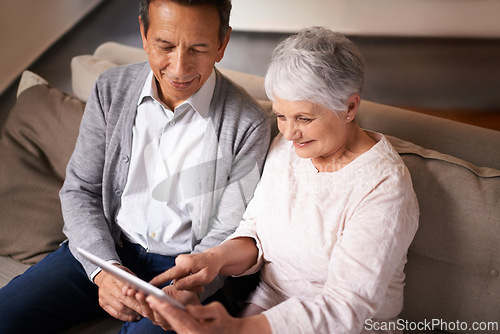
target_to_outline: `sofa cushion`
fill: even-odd
[[[490,321],[498,319],[500,307],[500,278],[497,274],[500,270],[500,181],[500,170],[488,168],[481,168],[460,159],[418,146],[394,137],[386,136],[402,157],[410,172],[420,209],[420,219],[419,228],[408,252],[408,262],[405,269],[407,276],[405,291],[405,302],[402,317],[411,321],[441,319],[445,322],[463,321],[471,324],[478,321]]]
[[[44,83],[44,80],[29,72],[25,72],[21,80],[20,86],[25,88],[28,81],[36,85],[28,84],[29,88],[22,90],[5,124],[0,141],[1,172],[0,185],[0,226],[0,256],[10,256],[16,260],[29,264],[35,263],[57,247],[65,238],[62,232],[63,222],[58,193],[64,179],[66,165],[74,148],[84,105],[80,100]]]
[[[20,262],[14,260],[10,257],[4,256],[0,256],[0,289],[4,286],[13,278],[21,274],[29,268],[29,265],[24,264]]]
[[[89,55],[74,56],[71,62],[72,84],[73,93],[82,101],[87,101],[88,98],[95,84],[97,77],[106,70],[117,65],[115,63]]]
[[[131,63],[146,61],[148,59],[147,55],[142,47],[136,47],[120,43],[110,41],[102,44],[97,47],[93,55],[98,58],[107,60],[118,65],[123,65]]]

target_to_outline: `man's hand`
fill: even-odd
[[[140,320],[141,316],[141,304],[132,296],[124,295],[122,291],[125,285],[125,284],[108,273],[103,270],[97,274],[94,279],[95,284],[98,285],[99,303],[101,307],[113,317],[122,321],[126,321],[131,322]],[[115,263],[115,265],[128,272],[134,274],[127,268]]]

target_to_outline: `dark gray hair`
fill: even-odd
[[[219,33],[219,39],[221,43],[224,39],[229,31],[229,24],[230,14],[232,7],[231,0],[168,0],[182,5],[189,6],[210,5],[215,7],[218,11],[220,20]],[[146,36],[149,28],[149,4],[154,0],[140,0],[139,11],[139,15],[141,19]]]
[[[361,94],[364,81],[364,63],[362,55],[353,42],[341,34],[324,27],[311,27],[302,30],[280,42],[274,52],[266,76],[265,83],[266,93],[272,102],[278,98],[290,101],[308,101],[322,106],[335,112],[339,115],[347,110],[346,104],[349,97],[355,93]]]

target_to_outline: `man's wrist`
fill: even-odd
[[[92,273],[90,276],[90,280],[96,284],[96,285],[100,285],[96,282],[96,277],[102,272],[102,268],[101,267],[97,267]],[[121,265],[122,264],[118,261],[114,260],[111,260],[106,262],[117,265]]]

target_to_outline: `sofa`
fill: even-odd
[[[385,134],[402,157],[409,169],[420,207],[420,226],[408,252],[404,308],[401,314],[401,325],[405,332],[432,332],[473,333],[498,332],[500,314],[500,132],[481,128],[368,101],[362,100],[356,120],[361,127]],[[99,46],[92,55],[75,56],[71,64],[73,93],[69,94],[53,86],[35,73],[24,71],[20,82],[17,99],[2,130],[0,140],[1,177],[0,182],[0,287],[57,248],[65,238],[61,231],[63,223],[58,194],[65,176],[65,168],[74,146],[86,100],[98,75],[110,67],[145,60],[146,56],[142,49],[110,42]],[[277,133],[276,123],[263,87],[263,77],[220,68],[223,73],[247,90],[265,109],[273,126],[273,136]],[[116,333],[121,323],[111,318],[71,328],[67,333]]]

